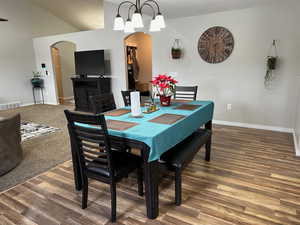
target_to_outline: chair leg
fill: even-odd
[[[83,209],[87,208],[88,194],[88,179],[86,178],[84,178],[83,181],[82,197],[82,209]]]
[[[112,182],[110,189],[111,189],[111,222],[116,222],[116,183]]]
[[[210,137],[210,140],[206,143],[205,147],[206,149],[205,160],[209,162],[210,161],[211,149],[211,144],[212,140]]]
[[[138,192],[139,196],[143,196],[144,193],[143,188],[143,168],[141,167],[140,166],[137,170],[138,187]]]
[[[182,185],[181,169],[176,169],[175,174],[175,204],[178,206],[182,205],[181,204]]]

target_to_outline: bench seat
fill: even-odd
[[[211,143],[212,135],[212,131],[208,129],[198,129],[197,131],[177,145],[162,155],[161,158],[160,163],[169,170],[170,170],[175,172],[175,193],[176,205],[181,205],[181,175],[182,171],[194,158],[196,154],[197,154],[201,147],[205,145],[206,149],[206,153],[205,160],[210,162]]]

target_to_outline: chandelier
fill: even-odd
[[[153,16],[150,25],[149,31],[152,32],[157,32],[166,27],[164,17],[161,12],[158,3],[154,0],[146,0],[142,5],[140,0],[136,0],[136,4],[130,1],[125,1],[119,4],[117,13],[116,17],[114,21],[114,30],[119,31],[123,31],[126,33],[131,33],[135,32],[135,29],[141,28],[145,27],[144,26],[142,15],[142,12],[145,7],[147,7],[151,9],[153,13]],[[126,22],[124,24],[124,19],[121,17],[120,12],[120,8],[126,4],[129,6],[128,9],[128,13]]]

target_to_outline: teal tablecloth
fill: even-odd
[[[173,108],[183,103],[174,103],[169,107],[161,107],[160,110],[151,114],[144,114],[144,118],[131,118],[130,113],[118,117],[106,116],[104,117],[107,119],[131,122],[135,122],[140,124],[136,126],[131,128],[124,131],[108,130],[109,134],[115,136],[136,140],[143,142],[149,146],[150,150],[149,161],[158,160],[162,154],[182,141],[189,136],[200,127],[213,119],[214,103],[210,101],[195,101],[187,103],[190,104],[202,105],[202,106],[192,111],[186,110],[177,110]],[[147,121],[166,113],[169,113],[182,115],[187,116],[182,119],[171,125],[160,124]],[[88,126],[87,124],[82,126]]]

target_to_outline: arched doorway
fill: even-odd
[[[65,104],[69,102],[73,101],[74,96],[73,91],[71,76],[75,74],[75,66],[74,53],[76,50],[76,44],[68,41],[62,41],[54,43],[51,47],[52,62],[56,85],[56,94],[59,104]]]
[[[126,75],[127,82],[127,86],[128,90],[136,90],[140,91],[142,96],[150,96],[150,82],[152,79],[152,39],[150,35],[143,32],[138,32],[132,34],[128,36],[124,39],[125,51],[126,55],[125,61],[127,76]]]

